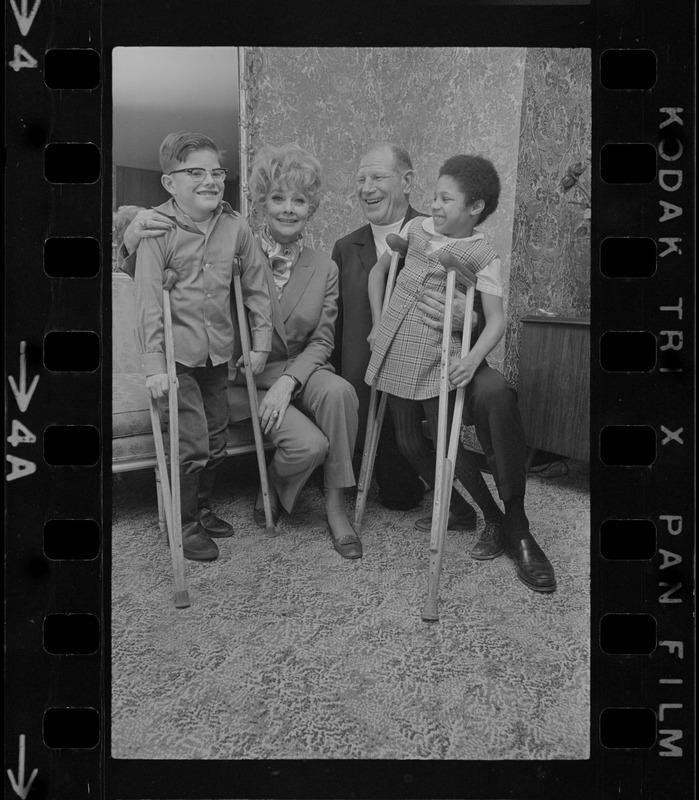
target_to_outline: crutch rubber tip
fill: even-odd
[[[175,608],[186,608],[191,605],[189,597],[187,590],[180,590],[175,592]]]
[[[273,538],[277,537],[279,533],[275,525],[265,525],[265,536],[268,538]]]
[[[438,601],[435,599],[427,599],[423,607],[421,616],[423,621],[438,621],[439,618],[438,613]]]

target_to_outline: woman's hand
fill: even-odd
[[[148,376],[147,375],[145,384],[147,392],[154,398],[158,398],[166,396],[169,390],[168,374],[164,373],[160,373]]]
[[[282,375],[267,392],[258,409],[258,415],[263,433],[267,434],[274,428],[279,429],[291,399],[292,394],[296,386],[296,381],[291,376]]]
[[[164,235],[169,230],[175,227],[175,223],[152,210],[148,209],[144,209],[138,213],[124,232],[123,242],[125,247],[129,254],[133,253],[142,239],[147,238],[157,238]]]
[[[367,338],[369,345],[371,351],[373,351],[374,343],[376,339],[380,326],[380,320],[373,325],[370,333]]]
[[[469,353],[462,359],[455,360],[450,366],[449,373],[450,384],[454,387],[458,388],[467,385],[471,380],[479,364]]]
[[[264,370],[269,353],[265,351],[256,351],[252,350],[250,353],[250,362],[253,375],[258,375]],[[244,357],[241,355],[237,361],[235,366],[238,368],[244,368]]]

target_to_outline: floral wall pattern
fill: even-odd
[[[516,385],[519,365],[520,318],[541,308],[563,316],[582,316],[590,313],[590,248],[589,225],[584,224],[584,208],[569,201],[581,199],[565,192],[561,182],[570,167],[580,163],[588,166],[581,179],[589,188],[589,160],[591,152],[590,50],[545,48],[527,50],[522,103],[509,296],[504,373]]]
[[[281,144],[293,140],[315,153],[326,170],[326,194],[320,210],[307,227],[307,242],[330,253],[335,240],[364,224],[355,196],[355,169],[364,150],[375,140],[392,140],[405,146],[413,158],[417,181],[410,200],[420,211],[428,211],[438,169],[447,157],[462,152],[482,154],[492,160],[499,172],[503,187],[499,209],[483,226],[502,259],[506,285],[509,272],[514,212],[521,99],[526,50],[517,48],[261,48],[262,63],[255,81],[253,151],[263,143]],[[490,361],[501,367],[504,355],[504,340],[493,353]]]
[[[589,313],[589,236],[575,234],[582,220],[582,207],[570,204],[560,184],[568,167],[590,157],[590,53],[585,50],[505,48],[261,48],[255,51],[254,74],[248,77],[250,113],[248,159],[264,143],[280,144],[295,140],[316,154],[326,170],[326,193],[320,209],[308,226],[306,239],[309,245],[330,252],[336,239],[364,224],[355,196],[354,173],[361,154],[374,140],[387,139],[403,144],[413,157],[417,177],[411,200],[417,209],[427,212],[438,169],[446,157],[464,151],[490,157],[501,175],[502,191],[499,208],[483,227],[502,259],[508,332],[488,360],[516,383],[518,371],[519,317],[541,306],[561,315]]]

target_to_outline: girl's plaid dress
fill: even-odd
[[[407,230],[408,246],[405,265],[398,276],[388,308],[383,316],[373,349],[365,378],[369,385],[376,384],[377,389],[407,399],[422,400],[437,396],[439,392],[441,349],[441,331],[432,329],[423,322],[417,304],[423,291],[429,288],[443,294],[446,287],[446,272],[437,258],[442,250],[452,253],[475,274],[479,273],[498,255],[484,239],[470,240],[454,239],[437,251],[429,254],[426,249],[431,237],[424,229],[421,218],[413,221]],[[450,356],[460,358],[461,333],[451,333]]]

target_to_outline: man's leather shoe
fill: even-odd
[[[226,538],[234,535],[234,529],[230,524],[217,516],[208,508],[202,508],[199,512],[199,521],[206,534],[213,538]]]
[[[556,581],[553,567],[535,540],[531,536],[507,545],[507,553],[515,563],[517,577],[525,585],[534,591],[541,592],[553,592],[556,588]]]
[[[183,536],[183,553],[185,558],[189,560],[202,561],[212,561],[217,559],[219,555],[218,547],[202,529],[199,528],[193,532]]]
[[[336,538],[329,523],[328,524],[328,529],[333,539],[333,544],[334,548],[343,558],[350,559],[357,559],[362,558],[363,554],[362,544],[352,524],[353,533]]]
[[[447,530],[467,532],[474,532],[477,528],[477,522],[478,518],[475,510],[471,509],[466,514],[460,515],[450,513],[448,519]],[[415,523],[415,528],[422,531],[431,531],[432,521],[432,516],[418,519]]]
[[[471,558],[478,560],[491,560],[501,555],[504,551],[504,540],[501,523],[486,521],[484,530],[481,533],[478,540],[470,551]]]

